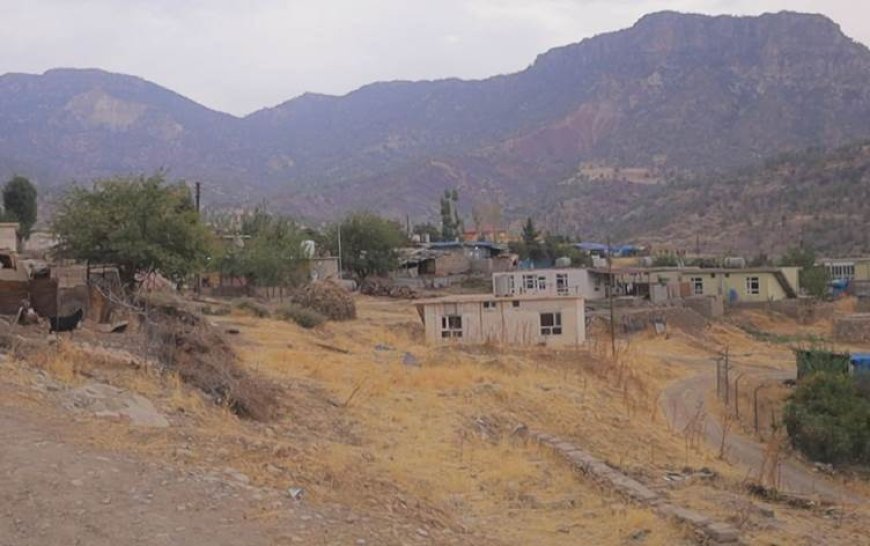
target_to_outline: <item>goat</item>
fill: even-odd
[[[51,317],[49,318],[50,326],[50,333],[57,332],[70,332],[76,329],[83,319],[83,311],[80,307],[75,313],[65,316]]]

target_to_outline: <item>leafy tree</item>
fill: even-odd
[[[6,216],[10,219],[19,223],[21,237],[26,240],[29,236],[37,218],[37,191],[27,178],[20,176],[14,176],[5,186],[3,190],[3,204]]]
[[[790,247],[780,259],[780,266],[787,266],[800,267],[799,276],[799,281],[800,285],[809,295],[821,298],[827,294],[828,279],[826,269],[822,266],[816,266],[816,254],[811,248],[801,247]]]
[[[462,222],[458,214],[458,201],[459,197],[458,192],[455,188],[454,190],[445,190],[444,194],[440,201],[440,208],[442,228],[442,239],[446,241],[451,241],[456,240],[460,237],[462,230]]]
[[[338,232],[340,228],[342,266],[361,279],[371,275],[382,275],[395,269],[398,264],[397,249],[407,244],[407,240],[400,226],[395,222],[370,213],[355,213],[344,219],[340,224],[332,226],[329,232],[329,247],[338,256]]]
[[[855,463],[870,464],[870,399],[859,390],[853,377],[845,374],[815,373],[801,382],[786,404],[784,412],[784,423],[794,445],[814,460],[836,464],[845,463]]]
[[[161,173],[148,177],[123,177],[97,181],[91,190],[79,187],[71,188],[60,201],[51,227],[58,238],[58,252],[60,256],[85,261],[117,264],[123,279],[127,282],[132,281],[135,273],[141,270],[156,270],[178,281],[201,269],[208,256],[211,238],[209,232],[200,220],[187,186],[183,183],[167,184]]]
[[[309,237],[289,218],[270,214],[260,207],[240,217],[238,233],[242,238],[243,246],[239,247],[234,244],[224,246],[216,264],[222,273],[245,278],[251,283],[258,286],[292,286],[300,283],[305,279],[304,260],[302,242]]]

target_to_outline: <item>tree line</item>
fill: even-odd
[[[310,256],[304,242],[310,240],[334,256],[339,256],[339,233],[341,241],[341,260],[346,270],[359,278],[386,273],[397,265],[396,249],[406,244],[406,237],[398,223],[366,212],[355,213],[321,230],[306,228],[291,218],[271,213],[262,208],[237,216],[212,217],[209,223],[197,210],[189,187],[183,182],[168,182],[162,172],[150,176],[119,177],[95,181],[91,187],[74,186],[66,192],[57,205],[51,227],[58,240],[56,251],[58,257],[90,262],[117,264],[123,280],[130,283],[138,271],[158,271],[177,282],[184,283],[195,274],[212,271],[243,278],[258,286],[292,286],[306,279],[307,271],[303,265]]]

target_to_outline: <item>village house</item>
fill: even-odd
[[[593,276],[588,269],[577,268],[551,268],[553,269],[525,270],[496,273],[492,275],[493,294],[500,297],[508,297],[520,295],[554,296],[581,296],[588,300],[600,299],[606,297],[606,288],[601,278]]]
[[[863,258],[825,259],[819,262],[825,268],[829,278],[833,281],[842,281],[849,282],[853,281],[866,282],[870,282],[870,258]]]
[[[494,343],[525,346],[542,345],[553,347],[575,347],[585,343],[585,318],[584,299],[579,296],[556,296],[522,295],[503,299],[485,293],[421,300],[414,302],[424,325],[426,342],[432,344],[475,344]]]
[[[717,296],[732,304],[776,301],[797,296],[799,267],[734,269],[718,268],[643,268],[621,267],[583,269],[577,268],[525,270],[493,274],[493,293],[498,296],[507,297],[519,295],[558,296],[581,296],[588,301],[599,300],[608,297],[611,285],[615,297],[632,297],[648,299],[655,303],[663,303],[671,300],[701,296]]]
[[[767,267],[762,268],[728,269],[683,269],[680,273],[683,284],[688,284],[689,296],[722,296],[729,303],[753,303],[778,301],[798,296],[798,275],[800,267]]]
[[[16,222],[0,222],[0,250],[4,250],[16,252],[18,251],[19,239],[19,224]]]
[[[508,251],[507,246],[486,242],[446,242],[432,243],[421,248],[407,249],[402,253],[398,274],[405,278],[430,277],[444,277],[474,273],[489,274],[500,271],[508,271],[516,268],[518,257]]]

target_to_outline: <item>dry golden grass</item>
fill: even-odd
[[[654,485],[663,485],[663,471],[687,466],[712,468],[722,476],[716,486],[696,485],[673,492],[675,497],[723,519],[733,516],[733,505],[698,500],[728,494],[731,504],[750,502],[740,487],[746,473],[718,459],[716,451],[699,442],[688,442],[685,432],[670,430],[659,410],[660,391],[673,381],[709,369],[716,351],[728,346],[733,353],[753,354],[752,362],[786,370],[787,347],[761,343],[732,326],[717,323],[706,332],[703,341],[675,331],[666,338],[643,333],[621,341],[616,361],[606,356],[610,345],[592,342],[584,351],[431,347],[423,344],[416,310],[406,302],[358,298],[359,320],[327,324],[313,331],[289,323],[236,314],[214,319],[241,329],[235,347],[247,369],[275,381],[283,391],[286,414],[269,426],[241,421],[225,409],[211,406],[176,377],[129,370],[115,378],[123,386],[146,394],[172,415],[177,425],[169,430],[144,432],[119,425],[96,424],[87,430],[90,439],[116,449],[134,449],[151,457],[164,457],[182,444],[195,454],[177,463],[231,466],[248,475],[254,483],[276,487],[305,486],[310,502],[340,502],[362,511],[411,510],[425,522],[473,529],[511,544],[623,544],[632,533],[649,529],[644,544],[673,544],[686,540],[686,531],[618,498],[575,475],[563,461],[514,437],[510,432],[520,424],[561,436]],[[801,537],[790,527],[768,530],[746,526],[747,537],[789,544]],[[64,374],[71,364],[48,359],[41,365]],[[832,523],[814,516],[810,518],[820,530]],[[413,355],[414,366],[405,364],[405,354]]]

